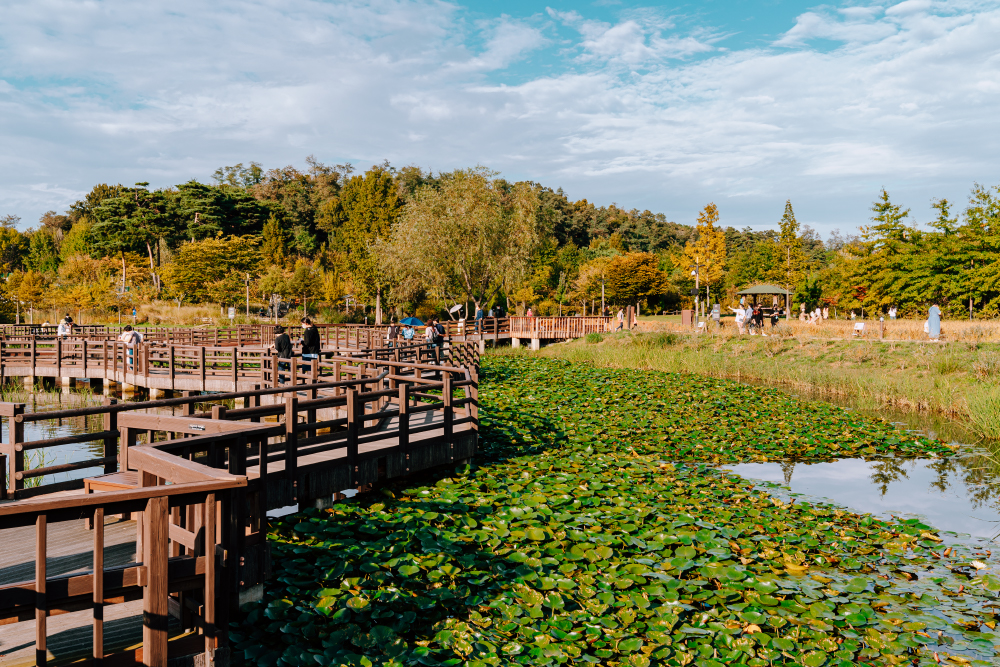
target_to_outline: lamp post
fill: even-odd
[[[695,315],[695,321],[696,327],[700,317],[699,309],[700,287],[700,258],[695,258],[695,264],[689,267],[692,271],[691,275],[695,277],[696,282],[695,309],[694,307]]]

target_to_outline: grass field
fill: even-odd
[[[706,376],[777,383],[825,394],[855,397],[871,405],[940,413],[965,423],[972,431],[984,437],[1000,440],[1000,343],[967,341],[927,344],[911,340],[896,341],[872,339],[846,340],[792,334],[792,327],[779,328],[780,335],[760,336],[702,335],[667,332],[629,332],[607,335],[592,335],[586,339],[545,347],[540,355],[589,362],[603,367],[685,372]]]

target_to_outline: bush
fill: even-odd
[[[972,363],[971,369],[976,378],[982,381],[988,381],[995,380],[1000,374],[1000,355],[991,352],[982,354],[977,360]]]
[[[593,344],[601,343],[604,338],[602,334],[597,332],[593,332],[586,335],[585,338],[586,343]]]

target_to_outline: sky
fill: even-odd
[[[100,182],[167,187],[193,179],[208,183],[218,167],[256,161],[267,167],[304,166],[306,155],[330,164],[350,163],[362,171],[382,161],[443,171],[483,164],[514,180],[530,180],[565,191],[570,198],[664,213],[672,221],[692,225],[704,204],[717,203],[723,226],[774,229],[789,198],[800,221],[827,235],[835,229],[850,234],[869,221],[871,204],[884,186],[918,224],[932,219],[931,201],[944,197],[963,205],[973,184],[1000,185],[1000,3],[969,0],[822,4],[781,0],[712,0],[658,4],[622,2],[378,0],[359,2],[284,0],[243,1],[5,0],[0,7],[0,215],[18,214],[22,228],[33,226],[47,209],[62,211]]]

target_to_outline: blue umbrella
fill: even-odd
[[[408,317],[401,320],[400,323],[407,326],[423,326],[424,322],[419,319],[415,317]]]

